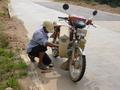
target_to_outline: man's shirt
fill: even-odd
[[[31,52],[32,48],[36,46],[41,45],[45,46],[48,41],[48,34],[44,32],[43,28],[39,28],[41,29],[35,31],[32,37],[32,38],[29,43],[27,49],[27,53]]]

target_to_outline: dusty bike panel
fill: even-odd
[[[60,31],[59,44],[59,56],[62,57],[67,57],[67,49],[69,42],[69,36],[70,32],[69,27],[65,26],[61,26]]]

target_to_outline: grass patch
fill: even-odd
[[[3,81],[5,82],[0,83],[0,90],[5,90],[5,88],[10,87],[14,89],[12,90],[20,90],[19,84],[18,83],[17,79],[18,78],[13,77],[9,78],[10,79]]]
[[[9,50],[8,49],[0,48],[0,77],[1,79],[0,80],[2,80],[6,77],[7,77],[9,73],[10,76],[13,75],[11,74],[16,75],[22,72],[26,71],[27,66],[20,57],[17,57],[19,56],[13,53]]]
[[[9,78],[6,83],[7,83],[7,86],[13,88],[15,90],[20,90],[19,85],[17,79],[18,78],[13,77],[11,78]]]
[[[27,66],[20,57],[19,57],[15,54],[13,53],[9,50],[2,48],[0,48],[0,82],[4,82],[3,83],[0,84],[1,88],[0,86],[0,90],[4,90],[6,87],[11,87],[15,90],[19,90],[20,89],[16,89],[19,87],[17,83],[17,79],[20,78],[25,77],[23,76],[27,76],[27,69],[26,71]],[[3,81],[7,81],[5,82]],[[2,89],[3,87],[4,89]]]

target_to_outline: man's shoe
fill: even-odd
[[[48,65],[50,68],[54,67],[53,63],[51,63]]]
[[[37,62],[33,59],[36,57],[29,55],[27,56],[31,59],[29,60],[34,63],[35,62]]]
[[[46,65],[42,64],[38,64],[38,68],[40,68],[42,70],[48,70],[49,69]]]

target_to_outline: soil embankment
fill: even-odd
[[[1,30],[6,34],[8,41],[9,39],[10,46],[9,47],[13,49],[15,49],[24,50],[26,46],[27,38],[27,32],[23,25],[21,21],[14,17],[10,18],[7,5],[7,2],[6,2],[2,0],[0,2],[0,22],[4,24],[3,26],[5,27]]]
[[[22,78],[22,80],[26,79],[25,77],[27,76],[27,67],[28,67],[21,57],[20,56],[21,52],[25,50],[27,41],[27,32],[21,21],[14,17],[11,18],[9,15],[8,6],[8,1],[6,0],[0,0],[0,90],[7,90],[4,88],[7,88],[11,90],[20,90],[18,79]],[[21,90],[23,90],[22,88]],[[23,78],[24,76],[24,79]],[[14,89],[11,89],[12,88]]]

